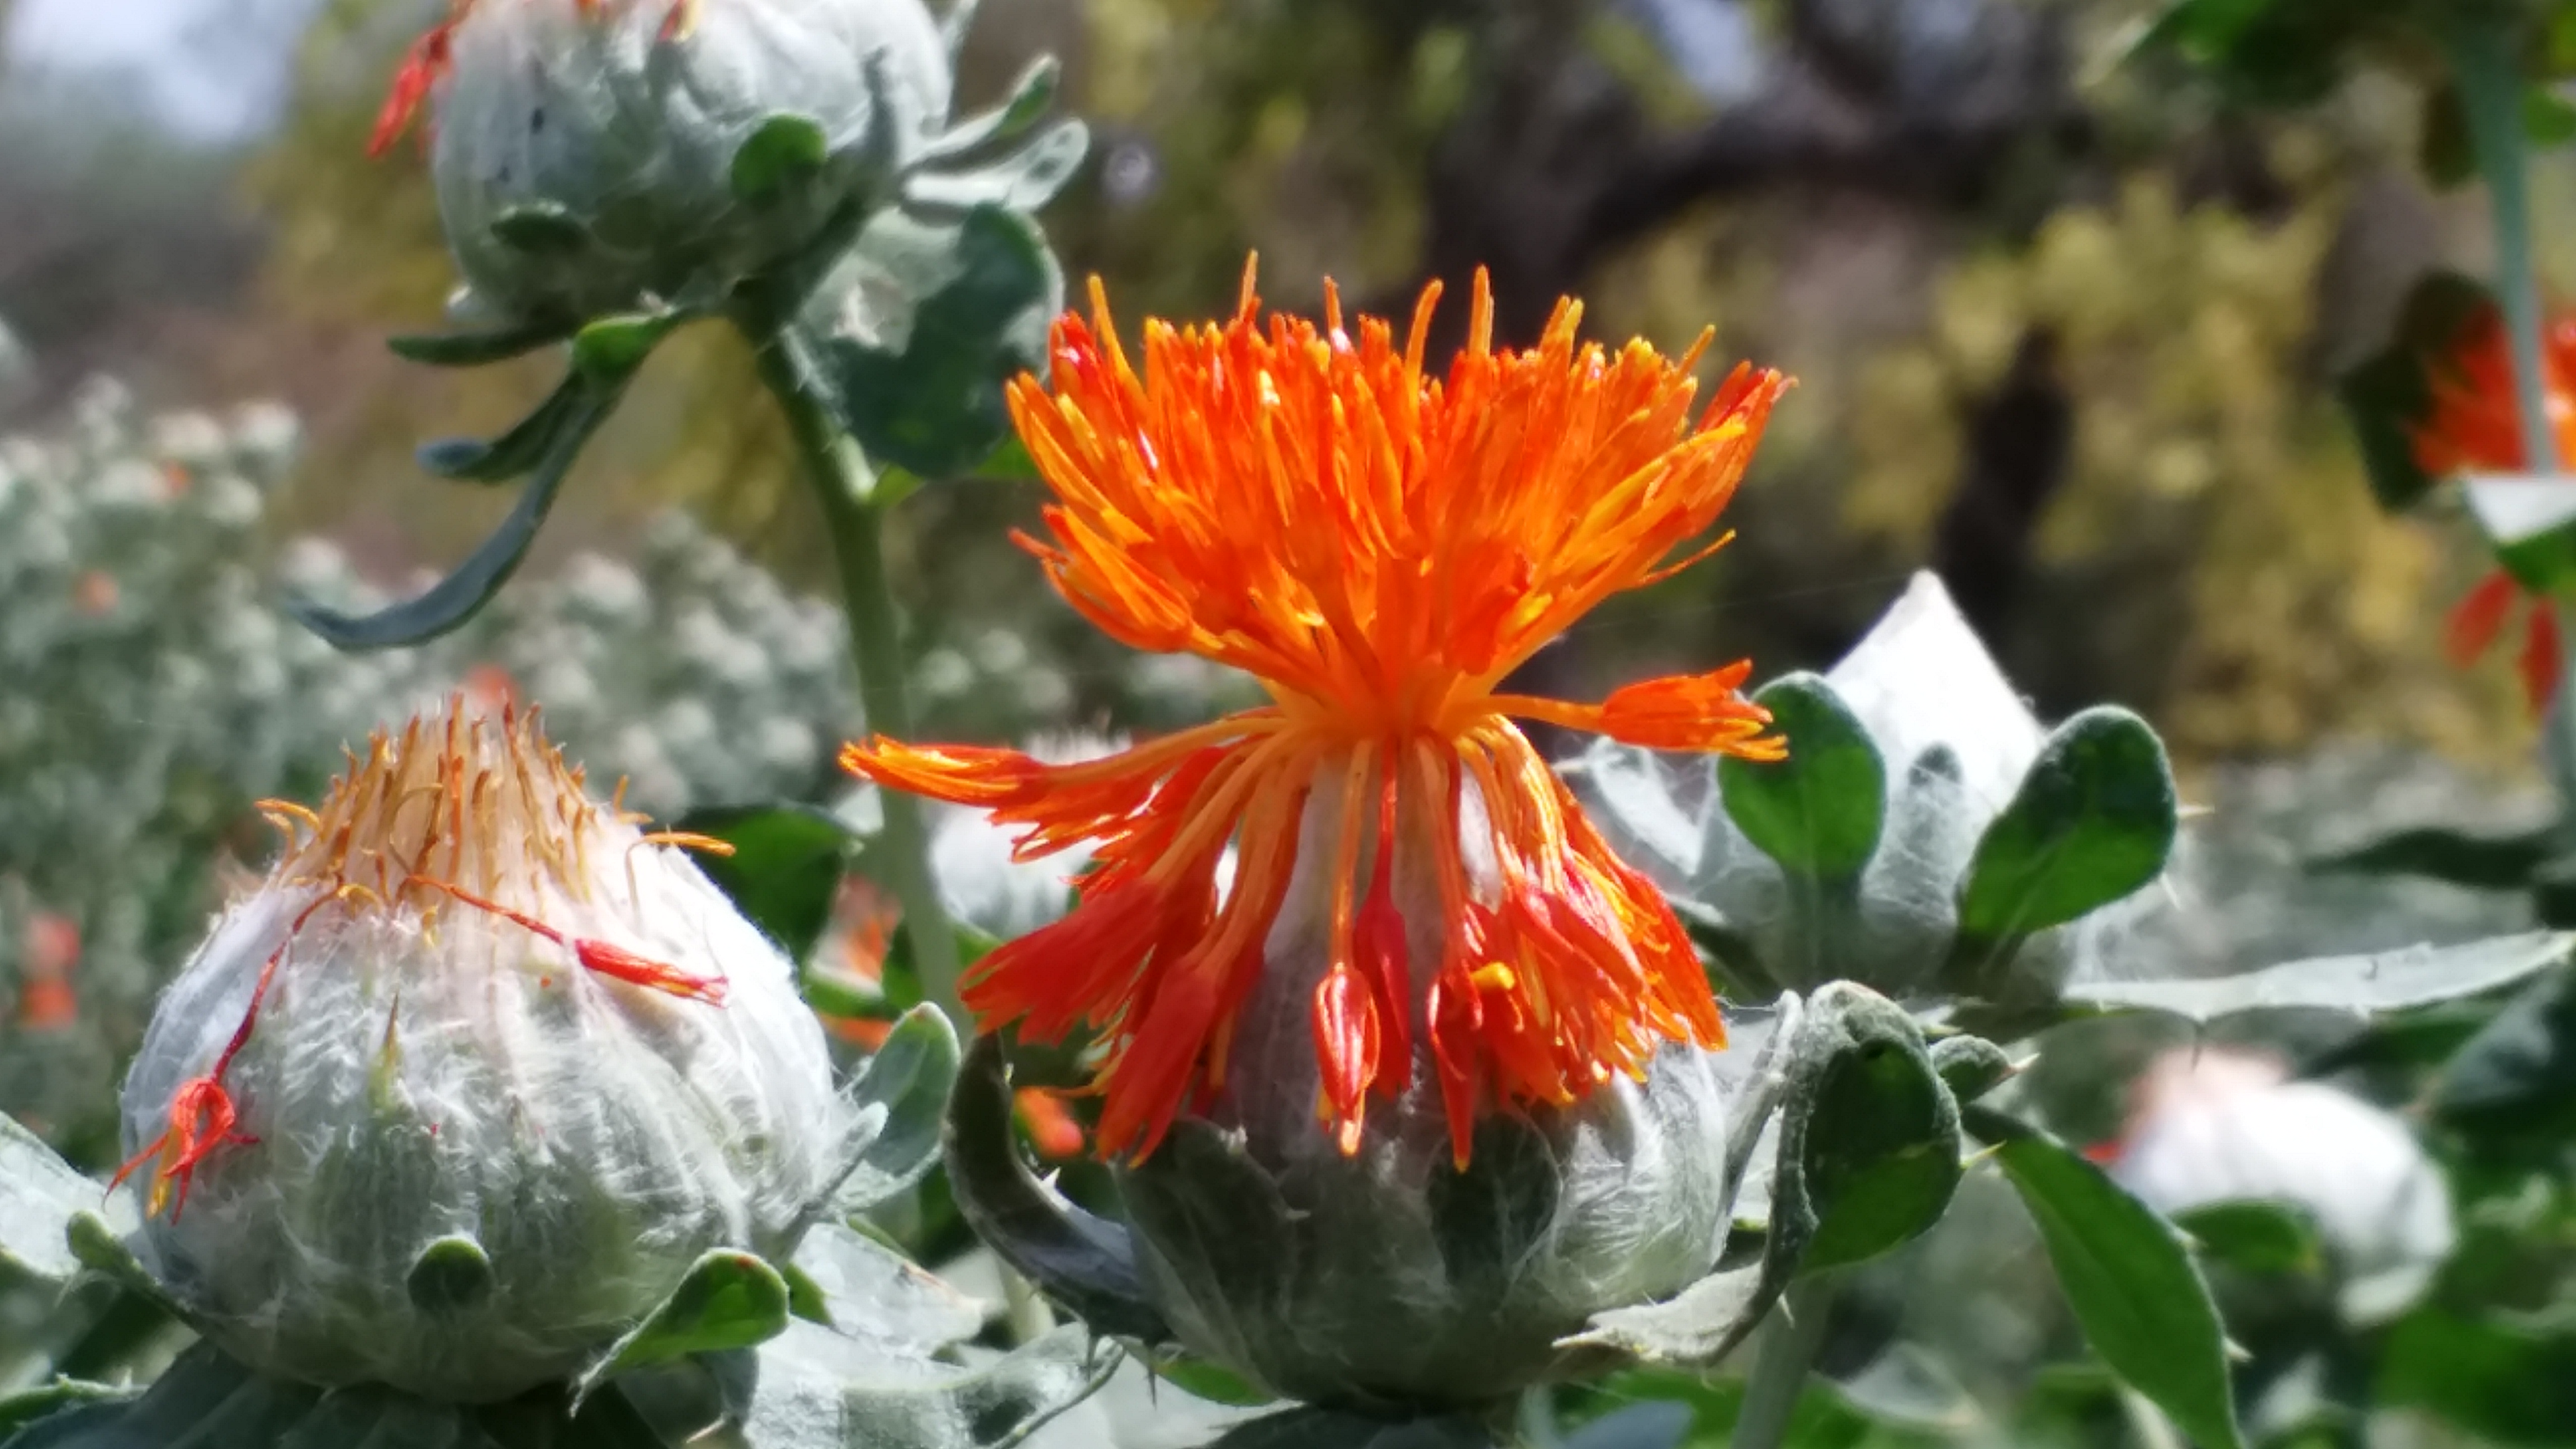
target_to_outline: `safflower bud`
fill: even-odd
[[[2156,1060],[2134,1086],[2130,1116],[2118,1141],[2106,1151],[2114,1178],[2158,1210],[2174,1215],[2222,1203],[2261,1202],[2286,1206],[2307,1215],[2332,1259],[2342,1314],[2355,1324],[2382,1321],[2414,1303],[2456,1243],[2456,1228],[2444,1178],[2403,1122],[2391,1113],[2323,1082],[2289,1080],[2282,1062],[2266,1053],[2195,1047],[2173,1051]]]
[[[818,1213],[843,1159],[845,1127],[818,1024],[799,999],[788,963],[683,854],[694,839],[639,831],[635,817],[593,800],[528,717],[481,717],[460,698],[393,735],[378,734],[317,810],[273,805],[290,844],[266,880],[233,903],[161,999],[121,1099],[129,1175],[141,1174],[149,1210],[137,1254],[222,1349],[266,1373],[326,1385],[375,1381],[448,1402],[495,1400],[570,1374],[663,1299],[702,1252],[724,1246],[783,1256]]]
[[[1263,950],[1263,973],[1237,1015],[1224,1084],[1161,1150],[1117,1173],[1147,1291],[1182,1343],[1280,1397],[1366,1409],[1478,1408],[1550,1375],[1562,1340],[1603,1310],[1669,1298],[1710,1272],[1730,1228],[1725,1109],[1712,1054],[1681,1042],[1664,1046],[1636,1075],[1613,1071],[1584,1095],[1481,1120],[1463,1164],[1453,1149],[1437,1042],[1421,1003],[1431,975],[1419,977],[1409,1021],[1374,1033],[1371,1067],[1408,1085],[1367,1105],[1364,1133],[1318,1130],[1351,1088],[1333,1079],[1349,1065],[1319,1041],[1315,1003],[1341,973],[1329,948],[1335,813],[1319,800],[1304,819],[1295,878]],[[1445,921],[1426,838],[1399,848],[1388,897],[1396,949],[1410,962],[1439,962]],[[1190,1230],[1222,1223],[1217,1237]]]
[[[481,310],[520,316],[583,318],[726,287],[806,248],[851,203],[869,204],[945,125],[951,100],[950,63],[938,27],[919,0],[452,0],[449,17],[417,42],[397,76],[376,128],[373,150],[388,149],[425,105],[435,106],[431,167],[448,242]],[[819,156],[794,147],[809,170],[771,195],[745,195],[736,159],[764,126],[783,116],[819,142]]]

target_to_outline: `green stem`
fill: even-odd
[[[1794,1282],[1762,1329],[1743,1403],[1730,1442],[1730,1449],[1778,1449],[1785,1439],[1825,1331],[1835,1291],[1829,1275],[1819,1275]]]
[[[2522,77],[2517,65],[2511,23],[2501,17],[2464,19],[2451,33],[2452,62],[2475,160],[2489,195],[2493,226],[2497,284],[2508,328],[2515,392],[2528,472],[2542,475],[2558,472],[2560,461],[2545,405],[2541,305],[2531,253]]]
[[[2495,281],[2506,320],[2516,403],[2527,474],[2557,475],[2563,463],[2548,413],[2541,300],[2531,251],[2523,80],[2517,62],[2512,22],[2500,16],[2466,18],[2450,32],[2451,61],[2476,163],[2489,195],[2494,238]],[[2543,746],[2544,760],[2565,804],[2559,833],[2576,843],[2576,712],[2564,690],[2552,705]],[[2563,645],[2562,679],[2576,679],[2576,632],[2569,632]]]
[[[1552,1389],[1548,1384],[1533,1384],[1523,1390],[1517,1404],[1515,1449],[1562,1449],[1563,1439],[1559,1433]]]
[[[875,475],[858,447],[810,392],[782,343],[773,342],[759,351],[761,376],[780,404],[822,507],[835,553],[867,727],[871,732],[899,739],[910,737],[913,728],[895,606],[884,568],[880,507],[874,496]],[[929,835],[919,800],[907,792],[881,788],[883,828],[880,854],[897,900],[924,998],[963,1022],[957,989],[960,966],[955,934],[937,887],[929,857]]]

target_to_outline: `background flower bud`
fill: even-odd
[[[2392,1114],[2323,1082],[2288,1080],[2280,1061],[2265,1054],[2191,1047],[2162,1056],[2140,1080],[2112,1171],[2133,1193],[2169,1215],[2229,1202],[2267,1202],[2292,1207],[2310,1218],[2337,1271],[2343,1314],[2355,1322],[2381,1321],[2412,1304],[2456,1243],[2455,1223],[2444,1178],[2402,1121]]]
[[[129,1171],[160,1159],[139,1254],[211,1339],[262,1371],[327,1385],[374,1380],[447,1401],[493,1400],[570,1373],[659,1302],[703,1251],[730,1246],[783,1255],[809,1224],[842,1159],[844,1128],[818,1026],[797,995],[788,963],[683,854],[593,801],[529,725],[448,718],[375,741],[264,884],[237,900],[162,999],[122,1097]],[[196,1162],[172,1173],[174,1105],[211,1084],[238,1119]]]
[[[494,0],[478,0],[449,35],[446,78],[437,100],[432,166],[440,210],[457,263],[482,303],[509,313],[587,317],[705,286],[720,290],[813,242],[841,208],[882,188],[946,121],[951,98],[950,64],[935,22],[915,0]],[[765,124],[785,115],[820,128],[823,164],[762,196],[746,197],[736,185],[736,156]]]
[[[1457,1168],[1417,992],[1411,1083],[1392,1099],[1372,1098],[1357,1153],[1345,1156],[1318,1111],[1323,1079],[1310,1025],[1317,986],[1328,970],[1329,861],[1337,824],[1332,792],[1317,792],[1302,824],[1298,871],[1266,945],[1265,969],[1237,1019],[1223,1093],[1120,1181],[1148,1291],[1184,1346],[1278,1395],[1327,1405],[1416,1409],[1488,1404],[1548,1375],[1559,1338],[1578,1332],[1598,1310],[1672,1296],[1711,1269],[1729,1226],[1723,1167],[1726,1123],[1712,1055],[1667,1045],[1641,1082],[1616,1075],[1571,1106],[1490,1112],[1478,1125],[1469,1163]],[[1440,900],[1419,842],[1398,854],[1394,890],[1418,987],[1437,969],[1444,937]],[[1473,842],[1486,827],[1470,790],[1462,837]]]

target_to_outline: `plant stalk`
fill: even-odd
[[[881,511],[874,494],[875,474],[859,448],[808,390],[784,346],[774,342],[758,351],[761,375],[780,404],[823,511],[835,555],[867,728],[873,733],[904,739],[913,731],[895,604],[884,567]],[[967,1025],[958,995],[960,965],[955,933],[938,890],[929,855],[929,834],[919,800],[907,792],[881,788],[883,861],[901,909],[901,925],[917,970],[924,999],[935,1003],[963,1028]]]
[[[2548,414],[2541,300],[2531,247],[2522,75],[2517,67],[2511,23],[2502,17],[2471,17],[2449,32],[2451,60],[2476,165],[2489,195],[2495,255],[2495,282],[2506,321],[2517,414],[2527,474],[2557,476],[2562,468],[2554,426]],[[2544,763],[2563,800],[2560,834],[2576,842],[2576,710],[2561,691],[2545,724]],[[2562,631],[2561,679],[2576,679],[2576,631]]]
[[[2516,401],[2527,472],[2543,475],[2558,473],[2561,462],[2546,407],[2546,375],[2543,369],[2541,304],[2531,250],[2522,78],[2515,60],[2510,23],[2498,17],[2467,18],[2451,31],[2452,62],[2477,167],[2489,195],[2494,235],[2495,279],[2507,325]]]
[[[1778,1449],[1785,1439],[1823,1337],[1835,1292],[1830,1273],[1793,1282],[1761,1332],[1742,1407],[1730,1440],[1730,1449]]]

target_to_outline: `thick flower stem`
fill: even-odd
[[[1762,1329],[1743,1402],[1730,1442],[1730,1449],[1776,1449],[1783,1443],[1822,1341],[1835,1290],[1829,1275],[1818,1275],[1793,1283]]]
[[[2530,243],[2523,80],[2515,53],[2511,22],[2501,17],[2478,16],[2463,20],[2450,31],[2450,57],[2476,165],[2489,195],[2494,238],[2495,280],[2506,322],[2516,404],[2527,472],[2542,476],[2558,474],[2562,466],[2554,428],[2546,412],[2542,309]],[[2576,832],[2576,711],[2563,696],[2553,704],[2543,756],[2564,800],[2561,833]],[[2576,631],[2562,631],[2566,653],[2561,678],[2576,678]]]
[[[781,406],[824,514],[836,557],[867,729],[894,738],[910,738],[912,724],[896,610],[884,568],[881,511],[872,470],[857,446],[809,391],[784,346],[775,342],[759,351],[761,374]],[[958,992],[960,965],[954,931],[937,888],[929,856],[929,835],[918,799],[900,790],[879,790],[883,824],[879,855],[901,908],[902,925],[924,996],[963,1024]]]

